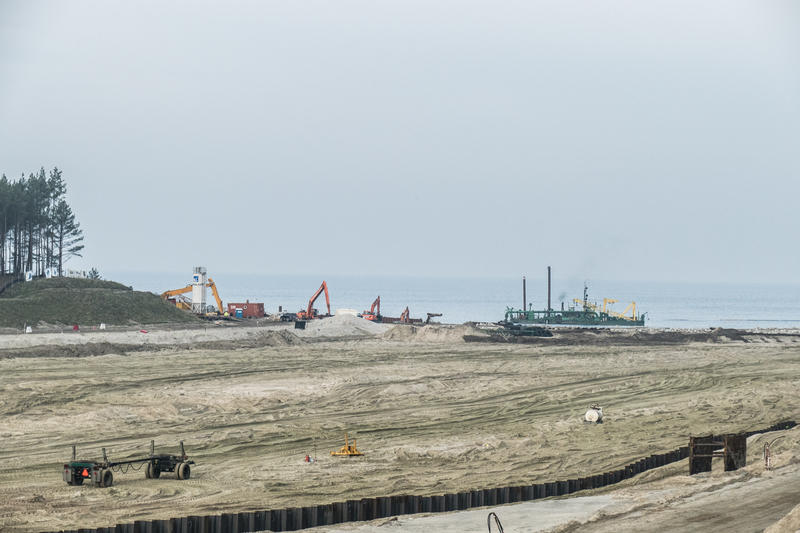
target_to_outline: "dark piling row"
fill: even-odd
[[[474,490],[450,494],[418,496],[414,495],[401,495],[353,500],[313,506],[202,516],[192,516],[162,520],[142,521],[92,529],[65,530],[59,533],[239,533],[263,531],[281,532],[346,522],[366,521],[406,514],[447,512],[526,501],[565,495],[615,484],[649,470],[689,458],[689,447],[685,446],[669,452],[652,455],[612,471],[580,478],[526,485]],[[762,433],[790,429],[797,424],[793,421],[776,424],[762,430],[747,432],[746,436]]]

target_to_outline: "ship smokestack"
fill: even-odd
[[[522,283],[523,293],[523,311],[527,311],[526,292],[526,279],[524,275],[523,277]]]
[[[551,268],[549,265],[547,268],[547,305],[548,317],[551,310]]]

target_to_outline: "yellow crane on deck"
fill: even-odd
[[[604,298],[603,301],[602,312],[597,305],[588,301],[587,296],[587,289],[585,285],[584,290],[584,300],[573,299],[574,304],[580,307],[585,311],[589,311],[597,313],[601,313],[618,318],[630,321],[636,321],[638,318],[636,307],[636,302],[632,302],[620,313],[612,311],[609,307],[611,304],[618,303],[618,299],[608,298]],[[626,315],[630,311],[632,315]]]

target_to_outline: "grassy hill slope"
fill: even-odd
[[[190,313],[180,310],[164,301],[157,295],[148,292],[134,291],[121,284],[109,281],[68,278],[50,278],[15,284],[0,295],[0,327],[22,328],[26,324],[35,326],[41,322],[56,325],[83,325],[105,323],[111,325],[148,324],[173,322],[192,322],[199,320]]]

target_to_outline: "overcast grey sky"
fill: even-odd
[[[68,266],[96,266],[102,270],[185,271],[199,263],[216,272],[513,276],[555,265],[563,277],[621,280],[800,282],[800,193],[800,1],[638,1],[466,2],[462,1],[50,2],[0,0],[0,170],[10,177],[53,166],[63,168],[71,202],[86,234],[85,258]]]

